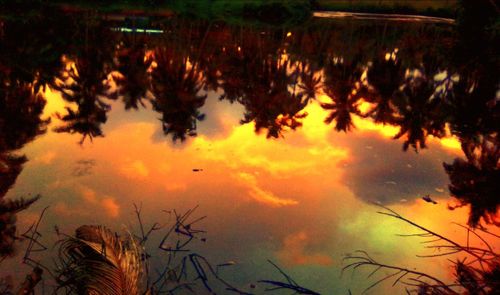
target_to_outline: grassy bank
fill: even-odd
[[[273,19],[296,18],[302,18],[313,10],[328,10],[360,12],[407,13],[421,14],[437,16],[454,16],[458,0],[134,0],[79,0],[75,1],[61,0],[50,1],[46,0],[0,0],[0,6],[7,8],[11,6],[23,6],[27,8],[40,3],[51,4],[62,3],[95,8],[100,10],[127,9],[148,9],[169,8],[178,12],[194,14],[204,17],[231,17],[238,16]]]
[[[312,12],[312,7],[309,0],[174,0],[169,2],[168,7],[174,11],[183,14],[192,15],[206,19],[220,19],[228,21],[236,21],[239,19],[252,19],[269,23],[280,23],[299,22],[309,18]]]
[[[314,2],[315,9],[322,10],[344,11],[355,12],[387,13],[408,14],[415,14],[431,16],[447,17],[454,18],[456,15],[456,9],[458,4],[458,0],[315,0]]]
[[[0,15],[17,17],[35,12],[43,5],[52,5],[69,7],[79,9],[88,9],[97,10],[102,12],[119,11],[125,12],[138,11],[150,12],[167,11],[171,11],[180,14],[208,20],[223,20],[230,23],[247,23],[252,22],[274,24],[296,24],[308,19],[312,15],[312,9],[311,0],[139,0],[135,1],[131,0],[79,0],[75,1],[61,0],[0,0]]]

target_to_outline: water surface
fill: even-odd
[[[232,266],[221,270],[221,275],[236,286],[260,294],[265,286],[249,287],[259,279],[280,279],[280,275],[267,260],[272,260],[304,286],[325,294],[358,294],[376,280],[366,278],[368,271],[347,272],[340,276],[344,256],[364,249],[381,261],[425,271],[451,282],[454,276],[446,258],[425,259],[414,256],[428,252],[417,238],[395,236],[414,231],[402,222],[376,213],[379,204],[389,207],[415,222],[460,242],[467,240],[467,231],[451,223],[479,225],[498,233],[496,214],[498,199],[498,75],[490,46],[476,43],[474,49],[461,50],[466,44],[454,25],[419,22],[314,18],[298,27],[281,27],[258,24],[237,25],[172,17],[135,17],[86,13],[73,14],[49,12],[24,20],[3,18],[0,28],[0,77],[2,81],[0,118],[1,192],[7,200],[39,194],[43,197],[27,210],[18,214],[17,229],[22,232],[38,219],[41,210],[49,206],[39,229],[49,250],[31,255],[50,266],[58,231],[69,234],[82,224],[104,224],[115,231],[139,231],[133,204],[140,206],[144,224],[172,222],[172,209],[182,212],[197,207],[194,216],[208,216],[197,225],[208,232],[191,246],[215,265],[231,261]],[[17,255],[2,262],[1,274],[23,279],[28,267],[19,267],[26,245],[20,243]],[[402,286],[389,283],[369,292],[380,295],[392,288],[403,293]],[[154,255],[162,235],[158,232],[147,247]],[[152,266],[159,268],[160,259],[153,259]],[[422,199],[428,194],[437,204]],[[497,250],[498,239],[490,243]]]

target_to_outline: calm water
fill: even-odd
[[[348,270],[340,277],[345,257],[363,249],[379,261],[426,272],[452,283],[453,271],[447,257],[419,258],[415,255],[436,254],[417,238],[396,236],[417,231],[400,220],[377,213],[379,203],[422,225],[464,244],[468,231],[452,223],[484,227],[498,234],[499,155],[498,58],[495,47],[472,40],[453,25],[387,21],[315,18],[296,27],[217,23],[170,17],[128,18],[122,15],[70,14],[50,12],[25,19],[5,18],[0,22],[0,192],[3,200],[40,195],[41,199],[17,216],[18,236],[28,229],[48,206],[38,230],[43,235],[39,240],[48,250],[30,253],[30,258],[52,267],[59,233],[72,234],[82,224],[102,224],[117,232],[140,232],[133,204],[140,206],[144,227],[158,222],[166,228],[153,233],[147,244],[152,269],[161,269],[163,254],[156,247],[173,221],[173,208],[179,213],[197,207],[190,220],[206,216],[194,226],[204,230],[188,247],[214,264],[235,264],[219,268],[219,275],[236,287],[258,294],[264,292],[265,284],[250,285],[261,279],[284,280],[267,260],[273,261],[303,286],[324,294],[358,294],[385,274],[366,278],[373,269]],[[31,269],[22,263],[28,240],[16,244],[16,255],[0,263],[0,274],[20,281]],[[404,292],[403,286],[388,281],[368,293]],[[487,238],[496,253],[500,243],[496,238]],[[48,275],[42,285],[48,294],[52,283]],[[223,290],[219,281],[213,280],[214,289]],[[197,293],[207,293],[201,284]],[[422,198],[427,195],[438,204]],[[150,32],[132,32],[136,28]]]

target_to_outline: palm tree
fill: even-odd
[[[40,118],[46,103],[42,95],[33,92],[33,84],[29,83],[19,82],[8,77],[2,77],[0,72],[0,151],[7,151],[20,149],[28,142],[32,141],[36,137],[46,132],[47,126],[50,120]]]
[[[202,79],[201,74],[197,69],[196,65],[188,66],[188,59],[177,55],[173,50],[165,48],[159,48],[154,52],[154,57],[157,65],[152,72],[151,89],[155,98],[152,103],[154,109],[162,114],[161,120],[164,134],[171,134],[175,142],[178,138],[182,141],[186,139],[186,135],[191,136],[196,136],[197,121],[203,121],[205,116],[198,110],[204,105],[207,95],[199,95],[202,88]]]
[[[39,89],[52,84],[53,78],[57,74],[61,67],[61,56],[68,51],[68,41],[71,37],[75,23],[73,18],[53,7],[49,9],[42,7],[31,15],[3,19],[0,37],[0,63],[5,63],[9,69],[11,78],[22,83],[29,83],[33,84],[36,94]],[[20,14],[27,11],[23,10]]]
[[[323,86],[322,83],[322,76],[317,73],[314,69],[312,69],[310,64],[306,64],[302,63],[300,70],[300,82],[298,86],[301,90],[303,96],[305,97],[306,101],[309,101],[316,98],[316,95],[319,93]]]
[[[126,38],[122,43],[116,52],[117,62],[117,70],[120,74],[112,76],[119,87],[118,94],[122,95],[126,110],[132,109],[138,109],[139,105],[144,106],[142,100],[146,95],[149,88],[149,76],[147,72],[151,65],[152,61],[152,57],[146,55],[146,50],[145,45],[141,42]]]
[[[255,55],[247,52],[246,48],[239,51],[232,46],[228,46],[224,51],[220,57],[221,60],[219,70],[221,74],[220,77],[219,87],[224,91],[220,98],[221,100],[225,99],[232,103],[236,101],[241,102],[242,99],[249,90],[249,80],[251,75],[254,74],[252,71],[259,62],[259,58]]]
[[[16,215],[17,213],[26,209],[29,207],[41,197],[38,196],[27,199],[22,198],[17,200],[6,200],[2,197],[5,195],[1,195],[0,200],[0,260],[5,257],[9,257],[14,255],[15,251],[14,244],[17,239],[16,224]]]
[[[358,64],[358,58],[356,57],[351,61],[344,61],[342,57],[338,57],[330,60],[324,70],[325,81],[324,84],[324,91],[331,100],[331,103],[321,103],[322,109],[331,110],[329,116],[325,119],[325,123],[329,124],[335,120],[336,122],[335,129],[338,131],[342,131],[346,132],[351,130],[354,126],[352,122],[352,114],[361,115],[358,106],[359,95],[354,94],[355,84],[360,79],[361,73]]]
[[[77,229],[74,237],[68,236],[61,242],[59,256],[61,265],[58,278],[59,288],[64,288],[67,292],[79,294],[126,295],[125,294],[135,295],[139,294],[143,267],[139,245],[131,236],[120,236],[101,226],[92,226],[84,225]]]
[[[27,157],[13,154],[19,149],[39,135],[44,134],[49,120],[44,120],[40,118],[46,102],[42,96],[34,93],[33,84],[16,80],[2,71],[0,74],[0,257],[11,256],[14,252],[14,243],[16,239],[16,213],[27,208],[39,198],[37,197],[28,200],[20,199],[15,201],[11,200],[5,200],[4,197],[9,190],[14,184],[23,167],[23,164],[27,161]]]
[[[450,179],[449,189],[452,196],[459,201],[459,206],[463,206],[470,205],[470,211],[468,224],[472,227],[479,227],[481,219],[488,223],[492,223],[500,225],[496,215],[500,206],[500,202],[498,198],[500,191],[500,186],[498,182],[500,175],[500,146],[498,140],[497,135],[487,137],[482,137],[479,143],[472,141],[462,141],[462,147],[467,160],[456,158],[452,164],[443,163],[444,168]]]
[[[404,71],[399,60],[391,60],[376,59],[371,67],[367,70],[367,80],[370,86],[368,93],[365,97],[366,100],[374,104],[374,106],[366,115],[374,119],[375,122],[380,123],[394,123],[396,114],[396,109],[392,101],[392,100],[398,89],[403,84],[404,78]]]
[[[244,88],[245,92],[241,102],[245,107],[244,119],[240,121],[242,124],[255,122],[255,131],[259,132],[263,129],[267,129],[267,138],[272,137],[276,138],[282,136],[283,131],[287,128],[294,130],[303,124],[299,121],[308,115],[301,112],[307,104],[307,100],[303,100],[303,94],[297,91],[298,72],[297,69],[290,69],[288,60],[275,59],[270,57],[264,59],[258,63],[252,64],[255,68],[248,70],[252,75],[248,81],[248,86]]]
[[[56,78],[53,87],[60,92],[65,101],[77,104],[77,110],[66,108],[66,114],[57,114],[57,117],[63,121],[63,125],[55,128],[56,132],[77,133],[83,135],[79,143],[83,144],[87,136],[91,141],[94,137],[103,136],[101,125],[107,121],[107,113],[111,107],[102,99],[110,96],[109,74],[112,70],[114,47],[114,40],[109,28],[104,27],[103,23],[94,19],[90,16],[85,16],[78,32],[87,32],[72,40],[74,48],[73,52],[68,53],[65,67]]]
[[[406,135],[406,138],[402,148],[406,151],[411,145],[417,153],[420,148],[426,148],[426,140],[427,136],[432,135],[438,137],[444,136],[445,132],[446,113],[444,112],[442,101],[437,97],[433,97],[434,91],[434,82],[425,75],[425,70],[421,69],[408,76],[404,85],[396,93],[393,99],[393,102],[397,109],[397,115],[393,122],[401,128],[394,138],[398,139]]]

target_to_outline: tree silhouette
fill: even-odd
[[[73,19],[56,8],[49,8],[42,6],[36,10],[36,13],[28,13],[29,9],[25,9],[19,12],[18,17],[5,17],[2,21],[2,32],[0,35],[0,62],[9,68],[10,72],[10,77],[14,80],[25,83],[32,83],[36,92],[47,85],[52,85],[54,76],[57,74],[61,66],[61,56],[68,51],[68,40],[71,39],[71,28],[75,28]]]
[[[259,133],[262,129],[266,129],[268,138],[272,137],[277,138],[281,136],[286,128],[294,130],[302,125],[299,119],[303,119],[307,114],[301,112],[307,104],[307,100],[303,99],[303,95],[297,90],[298,72],[297,68],[291,68],[288,60],[266,58],[259,63],[252,64],[253,68],[248,69],[252,75],[248,82],[248,86],[241,102],[245,107],[244,119],[240,120],[242,124],[255,122],[255,131]]]
[[[197,121],[203,121],[205,116],[198,110],[204,105],[207,95],[203,95],[199,94],[202,89],[202,77],[195,65],[188,65],[188,58],[180,56],[170,48],[157,48],[154,53],[154,58],[157,65],[152,71],[151,89],[154,96],[153,105],[153,109],[161,113],[162,128],[165,135],[171,134],[174,141],[179,140],[184,141],[187,136],[195,136]]]
[[[370,86],[367,91],[368,95],[364,96],[366,100],[374,104],[374,107],[365,115],[372,117],[376,123],[386,123],[391,124],[395,123],[396,112],[397,110],[392,101],[394,96],[404,81],[404,70],[400,61],[391,59],[387,60],[378,58],[373,61],[373,65],[367,70],[367,80]]]
[[[2,70],[0,73],[0,258],[14,254],[14,243],[16,239],[16,213],[27,208],[39,198],[35,198],[14,200],[7,200],[4,198],[6,194],[14,184],[22,170],[23,164],[27,161],[26,157],[15,154],[16,151],[20,149],[27,143],[31,141],[37,136],[45,133],[49,120],[44,120],[40,118],[45,104],[44,98],[39,94],[35,94],[31,83],[27,83],[14,80]]]
[[[152,57],[146,54],[146,48],[144,42],[141,40],[136,40],[126,36],[122,42],[116,53],[117,61],[117,70],[119,74],[113,77],[119,87],[118,94],[123,96],[123,101],[127,110],[132,109],[138,109],[139,104],[144,106],[142,100],[146,95],[149,88],[149,76],[147,72],[151,65],[152,61]]]
[[[313,69],[312,69],[311,65],[306,64],[302,63],[299,69],[300,82],[299,82],[298,86],[300,89],[302,94],[308,102],[311,100],[316,98],[316,96],[321,90],[323,86],[322,83],[322,76]]]
[[[241,101],[242,99],[249,90],[250,86],[248,82],[253,73],[249,71],[254,69],[259,61],[258,57],[250,53],[249,54],[245,48],[245,55],[241,50],[239,51],[233,47],[227,47],[224,51],[220,65],[218,70],[219,70],[221,74],[220,81],[218,85],[223,91],[223,93],[220,98],[227,100],[233,103],[236,101]]]
[[[358,56],[351,61],[345,61],[342,56],[331,59],[324,69],[325,82],[324,83],[324,91],[331,100],[331,103],[320,103],[323,108],[331,111],[327,118],[325,119],[325,123],[329,124],[335,120],[335,130],[347,132],[351,130],[354,126],[352,122],[352,114],[360,114],[358,107],[358,103],[360,96],[355,93],[355,83],[361,78],[361,71],[358,64]]]
[[[61,126],[57,126],[54,130],[58,132],[77,133],[83,135],[79,143],[83,144],[87,136],[91,141],[94,137],[103,136],[101,125],[105,123],[107,119],[107,113],[110,109],[110,105],[102,99],[110,96],[110,88],[108,76],[111,72],[113,56],[113,38],[109,29],[105,27],[103,23],[98,20],[93,19],[92,16],[87,16],[81,21],[86,21],[80,26],[88,33],[82,36],[83,42],[82,44],[78,38],[74,43],[74,53],[70,55],[66,62],[65,67],[58,76],[54,88],[61,92],[62,97],[68,102],[76,104],[76,111],[70,107],[66,107],[66,114],[57,114],[57,117],[65,123]]]
[[[500,206],[500,201],[498,198],[500,191],[500,185],[498,182],[500,175],[500,150],[497,135],[490,137],[482,137],[480,144],[471,141],[461,143],[466,156],[466,160],[457,157],[452,164],[443,163],[444,168],[450,179],[449,189],[452,196],[459,201],[459,206],[463,206],[470,205],[470,211],[468,224],[472,227],[479,227],[481,219],[486,223],[492,223],[500,227],[500,221],[497,219],[496,214]]]
[[[430,135],[441,137],[445,135],[445,114],[442,108],[441,100],[433,95],[435,91],[433,80],[425,75],[425,69],[415,70],[409,74],[402,88],[397,91],[393,101],[397,109],[397,118],[394,119],[395,124],[400,127],[399,133],[395,135],[395,140],[407,135],[402,148],[406,151],[411,146],[416,151],[422,148],[426,148],[426,138]]]
[[[56,89],[60,91],[64,99],[77,105],[76,111],[70,107],[66,107],[66,114],[63,115],[58,113],[56,116],[66,124],[57,127],[53,130],[57,132],[77,133],[82,135],[81,145],[88,136],[91,141],[94,137],[103,136],[101,125],[107,121],[107,113],[111,107],[101,99],[98,95],[104,95],[108,88],[104,83],[104,73],[98,68],[94,62],[98,62],[92,59],[90,60],[78,60],[74,66],[66,70],[67,77],[65,81],[57,85]]]

